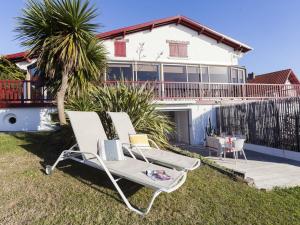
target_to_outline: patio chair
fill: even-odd
[[[60,161],[70,159],[98,169],[105,172],[129,209],[141,215],[146,215],[150,210],[156,197],[162,192],[169,193],[174,191],[184,184],[186,177],[186,173],[182,171],[178,171],[155,165],[138,160],[136,158],[126,157],[125,155],[125,160],[111,161],[104,160],[98,153],[98,146],[99,142],[103,143],[103,141],[107,139],[106,135],[98,115],[94,112],[79,112],[69,111],[67,114],[69,118],[76,138],[77,144],[73,146],[68,150],[64,150],[57,159],[53,166],[46,166],[46,174],[50,175]],[[132,206],[124,194],[117,182],[123,178],[154,190],[153,195],[146,210],[143,211]],[[172,178],[168,180],[155,180],[145,174],[150,170],[164,170]],[[115,175],[118,178],[114,178]]]
[[[226,148],[225,147],[224,153],[224,157],[226,157],[226,151],[229,151],[233,153],[233,157],[235,158],[236,161],[238,158],[238,154],[241,153],[242,153],[242,156],[243,154],[245,160],[247,161],[246,155],[244,151],[244,145],[245,139],[237,138],[233,140],[232,139],[232,144]]]
[[[143,147],[132,147],[130,144],[129,135],[136,134],[135,130],[128,114],[124,112],[108,112],[108,114],[112,120],[118,137],[123,144],[123,147],[133,153],[137,158],[145,160],[147,162],[153,162],[153,163],[173,168],[184,171],[193,170],[199,167],[201,163],[199,159],[189,157],[178,154],[165,150],[161,150],[158,146],[153,140],[149,139],[149,141],[154,147],[147,146]]]

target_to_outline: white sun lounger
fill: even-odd
[[[49,175],[53,171],[58,163],[66,159],[71,159],[103,171],[107,174],[123,200],[129,209],[141,215],[147,214],[150,210],[156,197],[162,192],[170,193],[182,186],[186,179],[186,173],[166,168],[141,161],[134,158],[125,157],[125,160],[115,161],[104,161],[98,154],[98,148],[97,148],[99,141],[106,140],[106,135],[98,115],[94,112],[79,112],[69,111],[67,113],[71,123],[77,142],[77,144],[73,146],[68,150],[64,150],[57,159],[53,166],[46,166],[46,173]],[[147,208],[143,211],[133,207],[127,199],[117,182],[123,178],[155,190]],[[171,180],[154,180],[146,175],[146,170],[164,170],[167,174],[171,176]],[[113,176],[117,176],[116,180]]]
[[[108,114],[112,120],[117,134],[125,149],[129,150],[135,154],[139,158],[143,159],[147,162],[149,161],[154,163],[173,168],[180,170],[194,170],[200,166],[200,160],[196,158],[193,158],[185,156],[168,151],[164,150],[160,150],[157,144],[153,140],[149,139],[149,142],[156,147],[155,148],[143,147],[138,147],[130,148],[129,134],[136,134],[136,132],[128,114],[124,112],[108,112]]]

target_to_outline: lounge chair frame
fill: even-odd
[[[46,166],[46,173],[47,175],[51,175],[52,171],[55,169],[59,162],[69,159],[79,162],[83,164],[88,165],[93,167],[104,171],[107,175],[120,195],[122,199],[128,208],[132,211],[133,211],[142,216],[144,216],[149,213],[149,212],[153,205],[155,199],[163,192],[169,193],[174,191],[180,187],[185,182],[187,174],[185,173],[176,185],[169,189],[156,189],[153,194],[147,208],[144,210],[133,207],[124,194],[117,182],[122,179],[127,177],[122,177],[115,179],[112,174],[106,166],[104,162],[99,155],[89,152],[84,152],[76,150],[74,150],[78,147],[77,143],[70,148],[70,149],[62,151],[62,152],[58,158],[52,166]],[[96,159],[100,163],[101,167],[99,166],[96,167],[95,164],[90,163],[88,159],[86,159],[86,155],[90,155]],[[82,156],[82,159],[79,159],[78,156]],[[131,153],[134,159],[135,157],[136,160],[135,156]]]

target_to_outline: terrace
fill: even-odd
[[[225,103],[232,100],[241,101],[267,100],[272,99],[295,97],[300,96],[300,85],[288,84],[259,84],[237,83],[212,83],[190,82],[145,81],[125,81],[125,84],[131,86],[143,86],[147,89],[153,90],[155,100],[160,101],[193,101],[197,103],[213,102],[219,104],[220,102]],[[47,105],[51,104],[53,101],[53,95],[51,95],[49,90],[38,81],[10,80],[0,80],[0,107],[9,107]],[[101,85],[113,86],[117,85],[119,81],[106,81]]]

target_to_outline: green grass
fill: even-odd
[[[163,194],[158,197],[150,213],[144,218],[128,210],[106,176],[96,170],[74,162],[68,161],[61,163],[51,176],[46,176],[43,171],[45,164],[53,163],[58,155],[59,151],[57,142],[53,141],[53,135],[47,134],[23,134],[0,134],[0,224],[154,224],[185,224],[273,224],[300,224],[300,188],[284,189],[278,189],[268,192],[259,191],[242,183],[234,181],[228,177],[206,166],[189,173],[186,183],[178,190],[170,194]],[[145,207],[151,193],[149,189],[143,188],[130,182],[122,181],[121,186],[128,190],[126,194],[132,202],[136,205]]]

